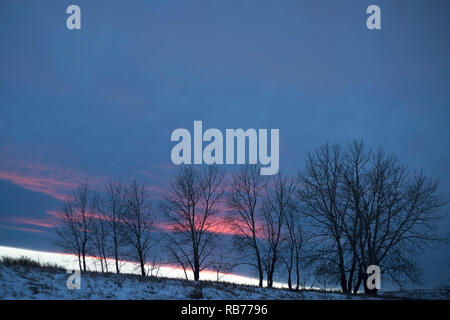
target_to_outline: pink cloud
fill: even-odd
[[[43,230],[32,228],[22,227],[12,226],[8,226],[2,225],[0,228],[4,228],[9,229],[20,231],[28,232],[39,233],[46,233],[48,232]]]
[[[241,233],[227,221],[226,221],[221,217],[210,217],[209,220],[210,226],[207,231],[212,233],[226,235],[240,235]],[[159,222],[155,224],[157,228],[163,231],[172,232],[176,230],[176,225],[169,222]],[[258,232],[257,237],[262,238],[265,236],[260,232]]]
[[[1,219],[2,224],[3,223],[12,224],[8,227],[15,228],[24,228],[19,225],[26,225],[35,227],[46,228],[52,228],[56,227],[59,223],[58,221],[53,218],[39,218],[19,217],[6,217]]]
[[[22,218],[18,217],[20,218],[11,218],[12,222],[20,224],[30,225],[47,228],[53,228],[57,226],[58,224],[57,222],[51,219],[42,219],[26,218]]]
[[[43,193],[59,200],[63,200],[70,196],[72,191],[76,188],[81,178],[83,178],[87,175],[70,169],[63,169],[59,167],[46,165],[39,163],[35,163],[16,161],[2,161],[0,164],[0,179],[11,181],[13,183],[27,189]],[[103,180],[103,179],[89,177],[88,181],[94,185],[100,184]]]
[[[0,179],[11,181],[13,183],[27,189],[44,193],[53,197],[60,200],[64,200],[70,192],[70,190],[76,187],[76,183],[58,180],[53,178],[45,177],[36,177],[23,175],[19,173],[16,173],[4,171],[0,171]]]
[[[55,210],[48,210],[44,212],[46,213],[46,214],[58,219],[60,219],[62,216],[63,215],[61,211]]]

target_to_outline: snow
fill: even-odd
[[[161,271],[157,276],[144,277],[137,275],[132,266],[124,265],[124,269],[130,268],[131,274],[102,273],[93,271],[81,273],[81,289],[68,289],[66,283],[69,276],[68,270],[76,269],[77,263],[73,256],[54,253],[45,253],[27,250],[8,249],[0,246],[0,256],[20,257],[26,256],[42,263],[56,263],[65,267],[59,269],[6,264],[0,263],[0,299],[127,299],[138,300],[143,299],[152,300],[163,299],[167,300],[180,299],[246,300],[325,300],[360,299],[370,299],[363,295],[348,295],[332,292],[313,290],[290,291],[283,288],[262,288],[246,283],[250,278],[243,277],[241,283],[217,282],[209,280],[197,282],[174,278],[174,267]],[[380,298],[384,298],[450,299],[449,288],[437,290],[417,290],[409,292],[392,292]],[[173,278],[167,278],[168,273]]]
[[[67,289],[66,282],[69,275],[64,269],[54,269],[16,265],[15,266],[0,264],[0,299],[7,299],[146,299],[189,299],[198,298],[192,294],[201,290],[203,299],[253,299],[258,300],[262,299],[291,300],[316,299],[356,299],[361,297],[355,296],[350,297],[342,294],[321,292],[293,292],[283,289],[273,288],[273,289],[219,282],[203,281],[198,284],[188,280],[162,278],[156,277],[142,277],[137,275],[89,272],[81,273],[81,289]]]
[[[77,259],[75,255],[69,254],[41,251],[2,246],[0,246],[0,257],[4,256],[16,258],[27,257],[44,264],[47,263],[59,265],[69,270],[75,270],[79,268]],[[165,264],[159,266],[152,274],[162,277],[184,279],[185,275],[181,267]],[[220,273],[220,277],[221,281],[225,282],[250,285],[258,285],[258,279],[246,276],[235,274],[226,274]],[[123,273],[136,274],[140,273],[138,266],[134,263],[127,261],[121,261],[121,269]],[[89,271],[100,271],[100,267],[98,262],[95,258],[89,257],[87,259],[87,266]],[[216,280],[217,276],[216,272],[205,270],[201,272],[201,280]],[[274,282],[274,287],[282,288],[283,287],[287,287],[287,284],[276,282]],[[114,261],[111,258],[108,263],[113,271]],[[188,273],[188,277],[192,278],[192,273]],[[148,264],[147,269],[151,268],[150,264]]]

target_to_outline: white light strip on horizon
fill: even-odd
[[[40,263],[44,264],[48,263],[57,265],[65,268],[68,270],[79,270],[77,256],[71,254],[59,253],[26,249],[12,247],[0,246],[0,257],[4,256],[14,258],[27,257]],[[234,274],[226,274],[220,273],[220,281],[223,282],[258,286],[258,279],[250,277]],[[162,264],[159,268],[157,276],[178,279],[186,279],[182,268]],[[121,273],[136,274],[141,274],[135,263],[127,261],[121,261]],[[98,260],[93,257],[87,257],[87,268],[91,271],[99,272],[101,270]],[[208,270],[201,271],[201,280],[216,281],[217,277],[216,272]],[[110,267],[110,272],[115,272],[114,259],[108,259]],[[281,288],[287,288],[286,284],[278,282],[274,282],[274,287]],[[192,272],[188,272],[189,279],[192,280]]]

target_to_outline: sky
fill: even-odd
[[[146,186],[156,200],[177,168],[170,160],[171,132],[177,128],[193,129],[193,120],[202,120],[204,128],[280,128],[280,171],[291,174],[303,168],[305,153],[326,142],[345,143],[358,137],[374,148],[379,145],[394,153],[413,171],[423,169],[425,174],[440,181],[440,192],[448,199],[450,194],[450,130],[448,124],[450,117],[450,41],[450,2],[445,0],[371,1],[132,1],[25,1],[1,0],[0,5],[0,245],[43,250],[57,250],[51,241],[61,200],[85,177],[97,188],[110,179],[128,179],[135,177]],[[447,245],[423,253],[426,285],[438,285],[449,280],[450,249]],[[66,9],[72,3],[81,7],[82,30],[67,30],[66,25]],[[365,10],[371,3],[381,6],[381,30],[367,30]],[[439,224],[439,232],[446,233],[450,230],[450,216]]]

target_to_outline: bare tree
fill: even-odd
[[[228,222],[236,234],[234,243],[239,251],[250,257],[250,260],[246,263],[252,266],[257,270],[259,278],[259,287],[263,287],[263,280],[264,276],[261,252],[261,243],[260,238],[262,234],[261,226],[262,218],[259,212],[260,201],[264,191],[265,183],[264,177],[260,175],[260,168],[256,165],[247,165],[241,167],[239,171],[233,174],[229,194],[227,201],[228,206],[231,210]]]
[[[233,263],[233,257],[227,252],[229,252],[223,243],[217,245],[214,250],[213,255],[209,264],[212,269],[216,272],[216,281],[218,282],[227,274],[232,272],[236,265],[236,263]]]
[[[400,287],[404,287],[405,282],[415,282],[419,280],[420,272],[414,258],[418,252],[425,247],[444,240],[434,232],[437,223],[443,216],[437,212],[447,203],[437,194],[438,186],[437,182],[425,176],[422,172],[410,175],[404,165],[400,164],[396,156],[387,154],[380,147],[371,157],[371,166],[364,176],[364,183],[367,187],[367,191],[360,198],[360,207],[356,212],[361,222],[361,235],[359,243],[359,257],[364,271],[370,265],[378,265],[384,274]],[[376,289],[370,291],[365,285],[365,292],[370,293],[376,293]]]
[[[145,265],[147,260],[147,256],[152,244],[151,234],[154,226],[154,216],[152,210],[151,204],[147,198],[144,187],[143,185],[139,185],[134,179],[125,191],[126,206],[124,216],[123,214],[124,232],[126,242],[131,248],[132,259],[138,261],[142,277],[146,275]]]
[[[188,275],[187,270],[189,267],[189,261],[184,257],[183,252],[180,252],[177,248],[172,239],[169,238],[169,240],[166,245],[166,249],[170,258],[173,259],[174,263],[180,265],[183,270],[184,274],[186,280],[188,280]]]
[[[347,292],[357,293],[362,282],[365,278],[366,271],[364,267],[358,251],[361,244],[362,229],[361,210],[363,210],[364,196],[369,192],[369,187],[365,181],[366,173],[373,153],[365,148],[364,142],[355,140],[348,144],[343,158],[344,164],[343,184],[341,185],[340,196],[348,202],[348,210],[344,211],[340,211],[340,225],[346,237],[351,258],[351,264],[348,268]]]
[[[216,166],[209,166],[200,171],[191,166],[187,167],[181,167],[179,172],[175,179],[170,182],[169,189],[163,197],[160,207],[171,224],[171,232],[168,236],[176,249],[178,256],[188,263],[194,275],[194,280],[198,281],[200,276],[200,272],[205,268],[207,259],[214,247],[214,241],[216,236],[212,232],[214,227],[218,225],[218,205],[224,193],[225,188],[224,183],[224,176]]]
[[[57,231],[58,241],[57,239],[57,244],[66,249],[75,249],[79,259],[80,270],[87,271],[86,258],[88,251],[88,246],[91,238],[91,234],[94,218],[94,213],[96,212],[98,203],[98,197],[96,193],[90,189],[89,183],[85,180],[74,190],[72,196],[65,201],[63,207],[63,212],[61,226]],[[72,244],[68,244],[69,240]]]
[[[338,145],[332,145],[326,144],[316,149],[314,153],[307,153],[305,172],[299,174],[299,188],[296,194],[301,204],[301,213],[309,222],[322,244],[322,252],[317,252],[318,259],[327,259],[328,263],[322,263],[321,274],[324,270],[323,265],[333,265],[336,267],[329,270],[332,274],[337,270],[338,276],[338,280],[343,292],[348,292],[347,276],[346,271],[345,249],[346,241],[345,235],[341,226],[342,217],[348,206],[347,200],[341,198],[339,191],[342,184],[344,169],[342,148]]]
[[[95,215],[95,219],[93,220],[92,227],[90,231],[93,235],[89,238],[92,244],[92,253],[96,256],[100,263],[102,273],[109,271],[108,258],[110,249],[109,240],[108,226],[104,216],[100,214]]]
[[[149,264],[148,267],[147,275],[153,277],[157,277],[161,268],[161,259],[157,259],[157,258],[155,255]]]
[[[295,274],[296,284],[295,289],[299,291],[300,285],[300,267],[301,263],[300,259],[302,251],[306,241],[307,241],[306,236],[301,224],[300,217],[297,204],[293,198],[293,205],[286,211],[285,218],[286,223],[283,232],[283,240],[284,246],[280,257],[286,268],[288,275],[288,285],[289,289],[293,288],[292,282],[293,274]]]
[[[112,254],[115,260],[115,268],[117,273],[120,273],[120,261],[119,263],[120,250],[123,245],[123,240],[124,236],[123,233],[124,217],[126,210],[125,187],[119,182],[110,181],[106,186],[106,192],[104,200],[102,203],[100,211],[103,216],[103,218],[106,222],[108,231],[109,232],[108,239],[111,243],[111,248]]]
[[[266,195],[262,210],[264,218],[264,227],[263,227],[266,243],[266,249],[264,262],[267,276],[267,286],[272,287],[276,267],[281,255],[280,250],[284,239],[282,233],[285,226],[286,215],[295,213],[297,210],[296,199],[294,198],[295,186],[295,182],[291,179],[283,177],[281,174],[278,174],[272,178],[272,183],[266,187]]]
[[[366,286],[366,270],[369,265],[379,265],[384,275],[400,286],[407,282],[419,280],[418,264],[413,260],[419,250],[442,240],[434,231],[436,224],[442,216],[437,211],[446,204],[437,194],[438,186],[436,181],[426,177],[421,173],[410,175],[407,170],[394,155],[388,155],[380,148],[374,152],[367,150],[361,141],[353,141],[345,149],[338,145],[325,145],[320,147],[312,154],[308,154],[304,172],[299,175],[299,188],[297,195],[301,203],[301,214],[308,220],[320,243],[315,254],[322,274],[326,272],[340,284],[343,292],[357,292],[362,282],[367,293],[376,293],[376,290],[370,291]]]
[[[62,214],[59,219],[60,219],[60,224],[56,227],[55,231],[56,233],[55,244],[61,248],[67,253],[74,253],[77,255],[78,263],[80,271],[83,271],[82,264],[81,245],[81,241],[77,224],[77,218],[75,212],[72,207],[70,201],[66,200],[62,206]]]

